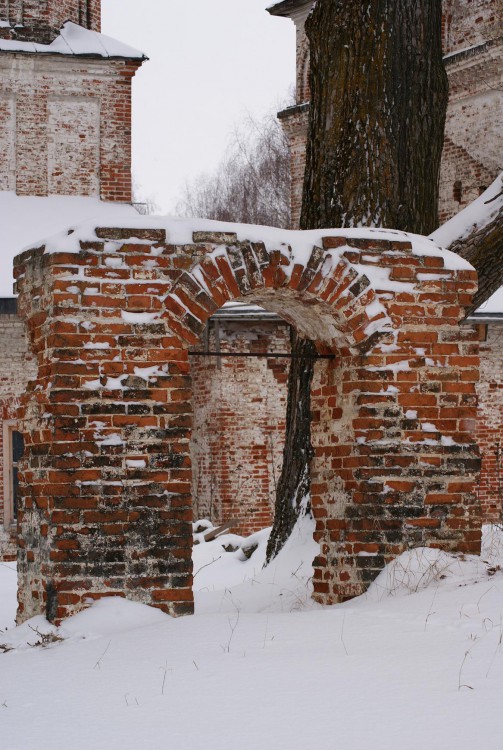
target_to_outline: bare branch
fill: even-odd
[[[249,118],[247,122],[235,131],[225,156],[214,174],[199,177],[196,181],[186,186],[184,194],[176,209],[180,215],[218,220],[287,227],[290,221],[289,197],[290,193],[290,164],[287,142],[280,124],[276,118],[269,116],[260,121]]]

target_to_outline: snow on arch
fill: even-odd
[[[305,241],[297,244],[254,242],[239,241],[235,233],[197,232],[193,235],[213,241],[215,246],[200,263],[182,275],[164,299],[164,303],[172,313],[192,315],[203,324],[222,304],[238,300],[255,303],[279,315],[298,329],[303,335],[328,346],[361,345],[362,341],[375,334],[393,331],[393,323],[378,295],[395,291],[408,291],[414,286],[409,283],[391,280],[389,271],[377,266],[352,263],[345,255],[353,250],[351,240],[328,229],[329,236],[318,237],[320,245],[309,245],[311,232],[295,232]],[[387,251],[389,240],[374,238],[368,241],[374,251]]]

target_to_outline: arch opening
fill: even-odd
[[[312,390],[312,504],[320,553],[314,561],[314,596],[327,604],[361,593],[388,560],[409,546],[425,545],[476,553],[480,539],[480,516],[473,482],[479,464],[474,439],[475,404],[472,395],[478,375],[476,345],[471,331],[458,326],[476,285],[475,272],[428,241],[402,233],[359,230],[296,233],[257,227],[193,226],[189,241],[185,228],[160,223],[155,227],[79,229],[50,246],[23,253],[16,261],[20,305],[37,357],[38,374],[21,410],[28,440],[21,491],[20,620],[46,610],[56,621],[85,606],[90,599],[116,594],[156,606],[176,616],[192,612],[192,477],[190,442],[193,429],[193,389],[188,352],[197,346],[210,318],[229,301],[253,302],[277,313],[316,343],[319,354],[336,354],[335,359],[317,359]]]

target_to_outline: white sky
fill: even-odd
[[[220,161],[233,130],[249,114],[259,117],[280,107],[287,97],[295,76],[295,27],[289,19],[272,17],[265,9],[272,0],[123,0],[102,0],[102,31],[143,51],[150,58],[136,75],[133,86],[133,174],[143,194],[153,197],[163,212],[173,211],[183,185],[204,171],[211,171]]]

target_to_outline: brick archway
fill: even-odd
[[[228,300],[252,300],[276,312],[316,342],[319,351],[335,353],[335,359],[317,361],[312,393],[313,434],[312,497],[320,554],[315,561],[315,596],[320,602],[334,602],[362,592],[388,559],[412,545],[422,544],[475,552],[480,539],[480,520],[473,484],[478,459],[472,435],[475,415],[474,384],[478,376],[474,335],[457,324],[475,286],[475,273],[428,242],[401,234],[372,231],[297,233],[243,227],[254,240],[242,239],[226,225],[192,233],[192,242],[176,241],[177,224],[153,228],[79,230],[55,246],[26,252],[16,260],[21,312],[27,320],[38,363],[38,376],[24,402],[24,419],[27,448],[23,477],[24,499],[20,513],[20,619],[45,610],[55,620],[83,607],[87,599],[118,593],[180,615],[192,611],[190,458],[191,394],[189,348],[196,344],[208,318]]]
[[[384,307],[379,301],[374,286],[359,265],[350,261],[349,256],[357,257],[349,249],[346,238],[329,237],[324,239],[324,248],[315,247],[300,260],[290,248],[268,252],[263,243],[237,243],[233,245],[217,247],[192,269],[183,273],[164,298],[165,316],[169,326],[188,345],[197,344],[208,318],[227,302],[238,300],[252,301],[278,313],[307,337],[330,349],[350,349],[360,353],[370,350],[385,333],[393,330],[393,324]],[[373,252],[387,250],[389,245],[378,240],[371,243]]]

